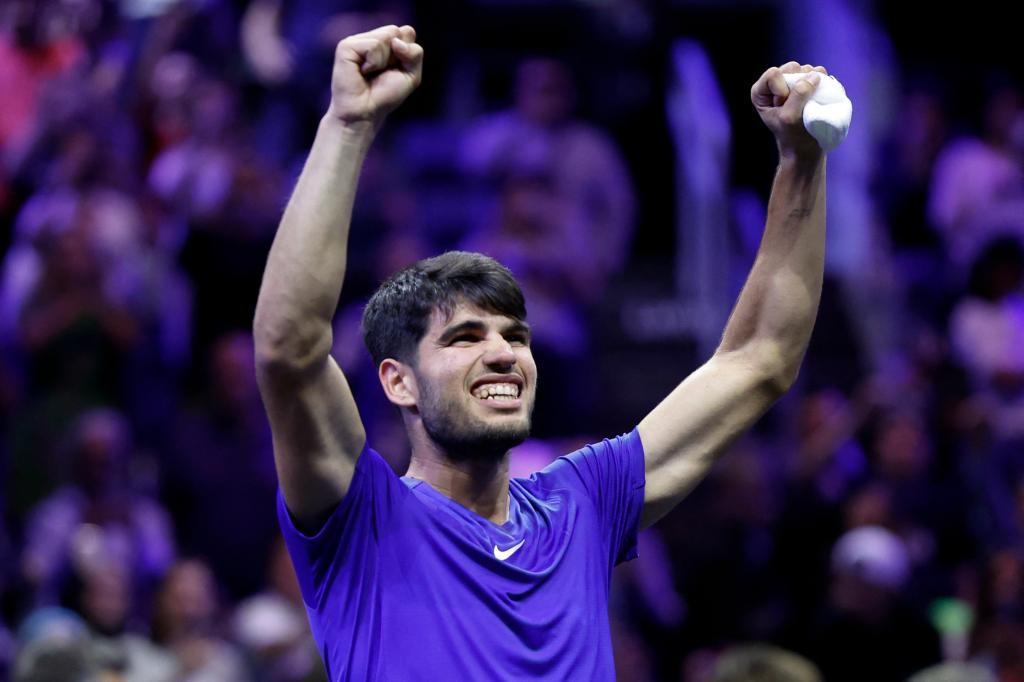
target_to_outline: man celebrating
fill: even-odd
[[[561,457],[529,480],[508,478],[508,450],[528,437],[537,379],[523,295],[509,271],[485,255],[453,252],[419,262],[386,280],[364,310],[364,334],[387,398],[400,409],[412,448],[409,474],[399,479],[369,445],[347,382],[332,356],[332,320],[344,277],[348,231],[359,172],[369,146],[384,120],[420,83],[423,55],[412,28],[389,26],[346,38],[336,48],[331,100],[270,252],[254,323],[259,383],[272,427],[280,486],[279,515],[318,644],[331,680],[612,680],[614,676],[607,608],[611,569],[636,555],[636,533],[664,515],[697,483],[720,454],[793,383],[811,332],[821,286],[825,227],[824,154],[800,123],[803,106],[825,70],[791,64],[767,70],[752,88],[752,102],[778,142],[780,158],[761,250],[714,356],[684,381],[630,433]],[[783,73],[807,73],[790,90]]]

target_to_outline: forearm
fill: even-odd
[[[823,274],[825,239],[825,155],[820,154],[800,159],[793,155],[783,155],[776,174],[769,203],[765,230],[755,263],[727,324],[718,353],[741,351],[750,353],[750,358],[767,376],[768,380],[785,390],[794,380],[811,335],[820,297]]]
[[[303,364],[327,357],[331,343],[331,322],[340,296],[346,267],[348,234],[359,174],[373,135],[369,127],[349,127],[328,116],[321,121],[311,150],[280,224],[268,257],[256,310],[254,329],[258,353],[264,358]]]

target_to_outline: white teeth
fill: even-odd
[[[515,384],[507,383],[496,383],[494,384],[487,384],[480,387],[473,391],[473,395],[479,399],[504,400],[511,400],[517,398],[519,394],[519,388]]]

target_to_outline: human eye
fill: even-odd
[[[477,334],[470,332],[463,332],[453,336],[450,340],[449,345],[469,345],[475,343],[479,338]]]
[[[514,332],[506,335],[506,339],[510,344],[520,346],[528,346],[530,342],[529,334],[525,332]]]

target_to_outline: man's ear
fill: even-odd
[[[409,366],[397,360],[388,358],[382,361],[378,369],[379,379],[387,399],[394,404],[400,407],[415,407],[418,399],[418,388],[414,375]]]

